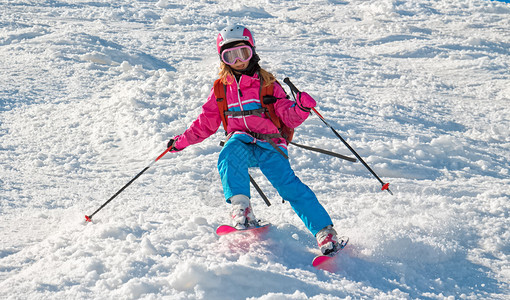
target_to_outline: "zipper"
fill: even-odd
[[[238,102],[240,106],[240,110],[243,111],[244,111],[244,109],[242,103],[241,96],[242,98],[242,93],[240,87],[240,83],[242,79],[242,75],[239,80],[238,82],[236,78],[237,90],[238,98]],[[246,121],[246,117],[244,116],[242,116],[243,121],[245,126],[248,131],[251,131]]]

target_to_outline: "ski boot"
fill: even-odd
[[[318,245],[323,255],[328,255],[333,254],[341,249],[342,247],[338,240],[337,233],[332,225],[328,225],[317,233],[316,237]]]
[[[247,196],[239,194],[231,197],[230,200],[232,205],[231,210],[231,216],[233,225],[236,229],[241,230],[251,227],[255,227],[259,226],[259,222],[255,217],[253,213],[251,205],[250,200]]]

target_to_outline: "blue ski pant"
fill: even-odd
[[[228,203],[232,196],[240,194],[250,197],[250,182],[248,170],[251,167],[259,167],[262,172],[278,192],[283,199],[289,202],[292,208],[301,219],[314,236],[323,228],[332,224],[332,220],[324,208],[319,202],[314,192],[297,177],[291,167],[289,161],[267,143],[259,141],[253,144],[253,138],[240,134],[234,135],[229,139],[220,153],[218,161],[218,167],[223,187],[225,197]]]

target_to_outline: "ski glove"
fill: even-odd
[[[316,102],[310,95],[305,92],[299,92],[297,93],[297,97],[296,99],[297,105],[302,111],[306,112],[310,112],[312,108],[316,106]]]
[[[184,149],[179,149],[175,147],[175,145],[178,140],[179,136],[176,136],[169,141],[167,145],[167,149],[170,148],[170,150],[169,152],[173,153],[182,151]]]

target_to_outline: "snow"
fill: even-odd
[[[160,1],[8,0],[0,4],[0,299],[403,299],[507,299],[510,293],[510,80],[510,5],[502,2],[477,0],[463,1],[326,0],[288,1],[259,0],[243,1]],[[318,100],[318,110],[390,187],[395,195],[380,191],[380,183],[359,163],[352,163],[291,147],[291,162],[298,176],[313,189],[331,215],[340,234],[350,236],[350,243],[329,271],[312,268],[311,261],[317,253],[315,242],[299,219],[257,169],[251,173],[274,204],[268,208],[252,190],[255,215],[274,224],[265,237],[233,235],[217,237],[214,228],[228,220],[216,166],[222,130],[202,143],[177,154],[167,154],[95,216],[90,224],[83,220],[164,151],[167,140],[180,133],[196,118],[217,74],[218,58],[214,48],[217,32],[230,23],[241,23],[253,30],[263,66],[276,74],[280,81],[287,77]],[[351,155],[345,146],[313,115],[295,133],[296,142]]]

